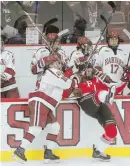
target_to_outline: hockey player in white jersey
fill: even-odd
[[[80,64],[82,60],[84,62],[86,57],[86,60],[91,53],[93,48],[92,47],[92,42],[86,37],[79,37],[77,41],[77,49],[72,52],[69,57],[69,61],[68,66],[72,68],[73,69],[73,73],[74,72],[78,71],[78,69],[76,65],[74,65],[74,60],[77,65],[78,65],[78,59]]]
[[[1,98],[19,98],[19,93],[15,78],[15,61],[13,53],[4,49],[4,42],[5,41],[1,40],[1,48],[0,65],[0,71],[1,87]],[[2,40],[2,37],[1,38]]]
[[[51,161],[58,162],[60,158],[52,153],[52,150],[55,146],[56,140],[59,133],[60,128],[59,124],[56,120],[55,116],[54,115],[54,111],[58,103],[61,101],[62,97],[63,90],[68,89],[71,87],[73,89],[76,85],[74,80],[69,79],[65,77],[62,71],[62,69],[66,63],[61,56],[57,53],[54,54],[56,55],[49,55],[52,56],[57,56],[58,61],[51,63],[45,71],[41,78],[38,89],[33,92],[29,94],[29,99],[30,119],[30,126],[28,132],[25,134],[20,146],[16,149],[14,153],[13,158],[17,160],[27,161],[27,160],[24,153],[30,143],[32,143],[35,137],[37,137],[40,133],[46,126],[46,125],[48,118],[51,119],[52,126],[51,130],[47,135],[46,139],[47,141],[47,145],[45,149],[44,155],[44,159],[45,163],[47,163]]]
[[[47,40],[50,45],[50,46],[52,50],[51,51],[49,47],[42,47],[37,50],[34,55],[32,59],[31,65],[31,69],[32,73],[37,75],[37,82],[38,80],[37,84],[40,81],[41,77],[41,76],[45,70],[48,65],[57,60],[57,57],[53,56],[48,56],[51,54],[57,52],[61,55],[63,56],[61,57],[66,57],[65,51],[63,51],[60,47],[59,38],[57,34],[58,33],[48,33],[47,36]]]
[[[102,73],[102,74],[106,74],[106,78],[104,77],[106,82],[108,83],[115,82],[119,82],[122,76],[124,70],[127,63],[127,59],[128,59],[127,55],[125,54],[123,50],[119,49],[118,48],[120,42],[120,38],[118,32],[116,31],[112,31],[108,33],[107,40],[108,46],[104,46],[99,49],[99,54],[97,60],[96,58],[95,67],[103,72]]]

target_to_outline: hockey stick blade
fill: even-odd
[[[108,24],[107,20],[106,19],[103,15],[100,15],[100,18],[106,23],[104,24]]]
[[[44,24],[43,28],[43,32],[45,32],[45,29],[50,25],[58,21],[58,18],[53,18],[49,20]]]
[[[116,10],[116,6],[113,1],[108,1],[109,6],[110,5],[114,12]]]
[[[130,40],[130,33],[127,29],[123,29],[123,31],[128,37]]]
[[[67,29],[64,30],[59,32],[58,35],[60,37],[65,34],[69,32],[69,30]]]

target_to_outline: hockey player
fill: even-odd
[[[103,83],[101,79],[97,77],[95,77],[95,74],[97,74],[97,70],[93,69],[91,64],[89,64],[88,68],[83,70],[81,66],[83,66],[83,62],[80,61],[79,66],[76,65],[77,70],[77,74],[73,76],[73,79],[77,80],[78,86],[79,87],[72,91],[70,90],[65,90],[63,94],[63,98],[67,98],[69,97],[74,99],[74,98],[78,100],[78,103],[84,112],[88,115],[94,118],[96,118],[103,127],[105,131],[105,132],[101,137],[100,143],[98,146],[98,148],[94,146],[93,148],[93,152],[92,157],[98,159],[105,161],[109,161],[111,157],[108,155],[104,155],[104,151],[109,144],[113,141],[116,136],[117,132],[115,119],[114,118],[109,108],[106,104],[108,103],[112,104],[115,94],[118,94],[126,85],[126,83],[119,83],[118,88],[116,88],[113,84],[110,89],[107,85],[108,84]],[[78,60],[78,63],[81,58],[78,58],[79,60],[73,58],[73,66],[75,65]],[[126,81],[128,79],[124,77]],[[71,63],[72,65],[72,60]],[[125,73],[124,76],[126,75]]]
[[[67,78],[63,75],[62,69],[64,66],[66,62],[65,63],[62,57],[57,53],[54,54],[56,55],[49,55],[52,56],[57,56],[58,60],[49,65],[42,76],[41,79],[38,89],[34,92],[29,94],[29,99],[30,119],[30,126],[28,132],[25,134],[20,146],[15,150],[13,157],[17,160],[17,156],[20,160],[27,161],[27,160],[24,154],[29,144],[33,142],[34,138],[38,136],[42,130],[42,128],[44,129],[46,125],[47,120],[50,119],[52,124],[51,126],[51,130],[47,135],[46,140],[47,138],[47,145],[45,149],[44,155],[45,163],[49,163],[50,161],[59,162],[60,158],[52,153],[52,150],[55,146],[56,141],[58,133],[59,133],[60,127],[54,115],[54,111],[57,105],[60,101],[62,98],[62,94],[64,89],[73,88],[71,89],[75,88],[75,81]]]
[[[4,49],[4,42],[1,36],[1,49],[0,66],[1,70],[0,74],[1,84],[1,98],[17,98],[21,97],[19,95],[18,87],[16,83],[15,76],[16,72],[15,74],[15,61],[13,53]]]
[[[73,57],[75,60],[78,56],[79,59],[79,57],[83,57],[86,56],[86,57],[90,55],[93,49],[92,46],[92,42],[86,37],[80,37],[79,39],[78,37],[77,44],[77,49],[70,54],[69,60],[73,62]]]
[[[108,33],[107,40],[108,46],[104,46],[99,49],[99,54],[97,60],[96,58],[95,67],[100,70],[101,70],[104,75],[104,72],[107,76],[107,77],[112,79],[109,80],[108,78],[106,82],[109,83],[112,81],[113,82],[118,82],[121,78],[124,70],[127,63],[127,59],[128,59],[126,54],[125,54],[123,50],[119,49],[118,48],[120,42],[120,38],[118,32],[116,31],[112,31]]]
[[[115,93],[115,89],[114,85],[109,92],[107,86],[102,83],[97,77],[94,77],[94,72],[92,68],[88,68],[82,73],[81,71],[79,75],[80,75],[81,83],[79,83],[78,88],[76,88],[73,92],[75,98],[76,96],[79,105],[86,114],[94,118],[96,118],[103,127],[105,131],[106,132],[102,135],[100,143],[101,143],[101,147],[97,147],[99,148],[98,150],[94,145],[92,157],[98,159],[96,158],[103,160],[110,160],[110,156],[108,155],[103,154],[102,152],[105,152],[101,149],[100,149],[103,145],[104,148],[106,148],[106,142],[110,144],[114,138],[115,138],[117,133],[116,124],[115,120],[109,108],[106,104],[107,103],[112,103],[114,98]],[[67,94],[65,92],[67,92],[68,94],[68,90],[63,93],[67,98]]]
[[[52,50],[52,53],[49,47],[43,47],[38,49],[34,55],[32,59],[31,65],[31,69],[32,73],[37,75],[37,85],[40,80],[41,78],[41,76],[45,70],[47,66],[57,59],[57,57],[53,56],[48,56],[51,54],[57,52],[63,57],[66,58],[66,56],[65,52],[61,49],[60,48],[59,42],[59,38],[57,34],[58,33],[48,33],[47,36],[47,40],[50,45],[50,46]]]

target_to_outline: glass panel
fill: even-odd
[[[93,31],[98,30],[97,29],[102,31],[105,25],[103,21],[101,20],[100,15],[102,14],[107,19],[109,18],[111,11],[111,9],[107,2],[103,1],[98,2],[94,1],[59,1],[58,2],[54,1],[48,1],[46,2],[42,1],[36,2],[38,1],[20,1],[25,10],[27,11],[40,30],[43,31],[44,24],[49,20],[53,18],[58,18],[58,21],[52,24],[58,27],[60,31],[67,28],[70,32],[68,33],[73,33],[73,28],[74,22],[76,19],[81,17],[87,21],[87,26],[86,31]],[[25,31],[27,26],[32,26],[29,24],[32,24],[26,16],[20,5],[17,2],[13,1],[5,1],[1,2],[1,28],[4,29],[5,36],[9,39],[13,37],[17,37],[16,41],[12,41],[6,40],[6,43],[15,43],[22,44],[26,43]],[[130,40],[127,35],[123,32],[123,29],[126,29],[130,34],[130,2],[126,1],[117,2],[119,1],[117,1],[113,3],[115,3],[117,7],[116,11],[109,26],[109,30],[114,28],[118,30],[122,37],[124,41],[130,41]],[[17,39],[21,38],[22,36],[22,41],[17,41]],[[15,29],[19,31],[17,35],[17,31],[14,31],[13,28],[17,28]],[[104,35],[104,39],[106,38]]]

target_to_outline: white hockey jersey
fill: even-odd
[[[54,68],[50,68],[49,70],[48,68],[42,76],[41,80],[39,84],[39,88],[34,92],[29,94],[29,101],[36,100],[41,102],[45,105],[52,110],[54,110],[58,102],[60,102],[62,98],[63,90],[71,88],[72,87],[70,86],[75,87],[75,81],[67,78],[64,75],[61,71]]]
[[[3,51],[0,55],[0,73],[2,78],[3,76],[4,80],[3,82],[2,80],[1,88],[1,92],[3,92],[7,91],[11,89],[13,89],[17,87],[15,79],[15,61],[13,53],[5,50],[6,51]]]
[[[43,48],[39,48],[35,53],[32,59],[31,64],[31,70],[34,75],[34,73],[37,74],[37,81],[40,81],[41,77],[45,70],[45,66],[46,67],[44,60],[43,62],[43,58],[49,56],[50,54],[50,50],[46,47],[41,47]],[[59,49],[58,52],[61,56],[65,57],[66,56],[65,52],[61,49]]]
[[[123,68],[126,64],[127,63],[127,59],[128,59],[126,54],[122,51],[124,50],[119,49],[117,50],[117,54],[115,55],[113,51],[113,50],[108,47],[102,47],[99,52],[98,58],[97,58],[94,66],[99,67],[101,67],[104,74],[105,72],[114,82],[118,82],[120,80],[123,73]]]

